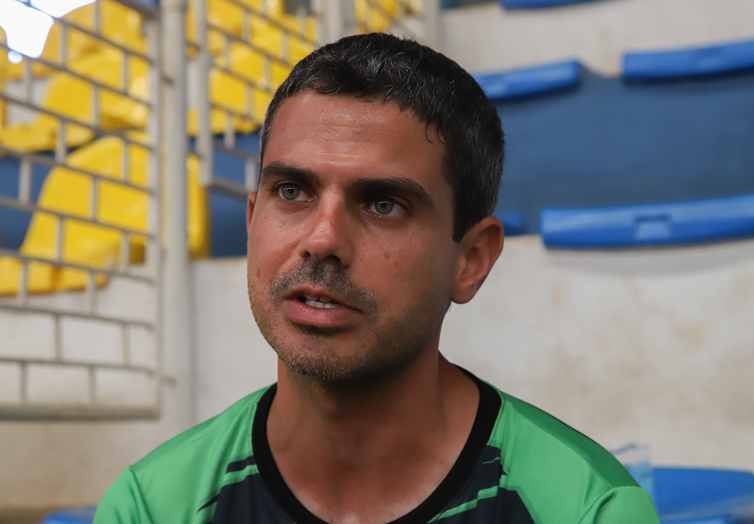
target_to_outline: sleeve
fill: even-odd
[[[626,486],[612,489],[599,498],[589,509],[581,520],[579,524],[659,524],[659,520],[652,501],[648,493],[640,487]]]
[[[129,466],[106,492],[97,509],[93,524],[152,524],[148,511],[136,478]]]

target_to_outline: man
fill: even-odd
[[[442,320],[451,302],[466,303],[475,296],[503,248],[503,228],[492,215],[502,170],[503,136],[498,115],[472,77],[451,60],[419,44],[383,34],[348,37],[320,49],[299,63],[271,101],[262,133],[259,189],[248,202],[248,289],[252,311],[263,334],[279,356],[278,383],[245,398],[220,415],[175,438],[126,471],[105,496],[98,511],[96,523],[332,523],[336,524],[441,523],[641,524],[658,522],[650,498],[606,450],[538,409],[501,392],[445,360],[438,350]]]

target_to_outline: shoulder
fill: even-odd
[[[227,447],[228,441],[241,440],[241,449],[236,450],[242,453],[246,452],[251,453],[251,425],[258,401],[268,388],[264,388],[243,398],[218,415],[180,434],[161,445],[130,468],[137,477],[147,474],[152,470],[160,470],[166,466],[174,463],[185,464],[187,459],[210,460],[214,458],[219,459],[230,451]],[[241,435],[249,437],[239,439]]]
[[[137,463],[129,467],[113,485],[102,500],[101,507],[115,506],[120,511],[130,506],[143,508],[155,519],[164,510],[174,515],[184,512],[188,523],[201,507],[215,496],[223,484],[227,473],[234,469],[232,464],[249,462],[253,456],[251,433],[252,423],[258,402],[268,387],[242,399],[217,416],[182,433],[158,447]],[[182,501],[181,508],[176,507],[176,500]]]
[[[530,404],[503,392],[499,392],[503,400],[500,416],[493,437],[516,445],[504,447],[512,453],[510,466],[516,465],[523,460],[532,461],[551,470],[556,469],[562,474],[588,474],[608,488],[637,485],[632,477],[613,455],[593,440],[542,410]],[[548,455],[542,455],[542,451],[547,451]]]
[[[580,522],[589,510],[609,502],[615,506],[617,500],[629,500],[623,494],[636,492],[644,493],[643,504],[653,512],[651,501],[615,457],[596,442],[547,413],[534,406],[496,389],[502,398],[502,403],[496,424],[489,445],[499,448],[504,476],[501,480],[501,486],[517,492],[538,522],[562,522],[565,515],[569,516],[568,521]]]

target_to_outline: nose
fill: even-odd
[[[351,241],[350,222],[347,209],[344,201],[340,196],[332,194],[325,194],[321,198],[316,208],[307,222],[308,229],[300,244],[299,253],[302,258],[313,257],[320,261],[330,260],[335,261],[343,267],[349,267],[353,261],[354,249]]]

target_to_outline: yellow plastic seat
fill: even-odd
[[[252,15],[249,29],[253,45],[285,62],[272,61],[268,79],[263,54],[242,43],[234,42],[214,30],[208,33],[209,49],[218,63],[240,77],[269,88],[248,90],[243,81],[216,68],[210,72],[210,97],[214,103],[249,117],[231,116],[235,131],[247,133],[258,129],[275,88],[285,79],[292,65],[312,51],[311,44],[292,35],[285,46],[282,29],[262,17]],[[122,233],[103,225],[83,223],[68,219],[64,224],[63,260],[90,268],[113,268],[121,264]],[[73,71],[120,89],[123,53],[74,30],[68,34],[68,65]],[[102,223],[146,233],[148,221],[148,198],[145,193],[107,181],[99,181],[96,216]],[[40,207],[83,217],[89,216],[91,178],[63,168],[56,168],[48,175],[38,202]],[[33,75],[50,75],[49,89],[42,106],[84,122],[92,122],[91,84],[36,64]],[[208,196],[198,182],[198,160],[191,156],[187,161],[188,185],[188,230],[191,255],[196,258],[209,255]],[[69,164],[116,179],[121,177],[123,142],[115,137],[106,137],[84,145],[69,156]],[[42,114],[32,124],[5,126],[0,118],[0,143],[22,151],[54,150],[58,120]],[[140,15],[111,0],[102,0],[102,27],[105,36],[143,54],[145,48]],[[27,287],[32,294],[83,289],[87,283],[87,271],[58,267],[42,262],[30,262]],[[144,129],[149,111],[144,105],[102,90],[100,94],[100,125],[107,129]],[[22,255],[44,259],[56,259],[58,217],[39,211],[34,215],[20,251]],[[365,0],[354,0],[357,20],[368,31],[388,30],[391,18],[398,14],[398,0],[379,0],[384,9],[369,8]],[[208,0],[210,23],[237,37],[243,36],[243,19],[240,8],[225,0]],[[309,16],[303,23],[298,17],[285,13],[282,0],[267,0],[267,15],[295,34],[303,32],[310,41],[315,35],[315,20]],[[0,257],[0,295],[17,293],[22,264],[15,258]],[[130,59],[128,86],[130,95],[144,100],[148,96],[147,65],[139,59]],[[146,150],[130,145],[128,181],[137,186],[145,185],[148,169]],[[129,264],[144,262],[146,238],[136,233],[129,235]],[[79,146],[91,140],[94,134],[84,127],[69,125],[66,130],[67,146]],[[88,5],[68,14],[67,18],[91,29],[94,23],[94,6]],[[51,62],[58,59],[59,24],[54,24],[42,56]],[[0,81],[21,78],[22,64],[10,64],[4,54],[0,58]],[[213,110],[210,119],[212,132],[216,134],[226,131],[227,111]],[[195,136],[199,127],[194,109],[189,111],[189,132]],[[189,40],[195,40],[193,16],[189,10],[187,29]],[[254,9],[261,10],[263,0],[240,0]],[[103,286],[106,279],[100,274],[95,281]],[[230,63],[226,64],[226,45]]]
[[[42,107],[84,123],[93,123],[92,104],[92,84],[68,74],[60,72],[51,76],[47,88],[47,94],[42,103]],[[0,144],[22,151],[42,151],[54,149],[60,121],[55,117],[41,113],[29,124],[19,123],[7,126],[0,130]],[[145,105],[104,89],[99,89],[100,126],[105,129],[145,128],[149,108]],[[124,55],[120,50],[110,48],[88,55],[70,64],[70,70],[114,88],[120,88],[122,62]],[[146,99],[148,86],[146,80],[147,67],[145,62],[137,58],[130,58],[129,67],[131,80],[129,94],[140,99]],[[92,139],[94,133],[85,127],[69,124],[66,128],[66,142],[69,147],[76,147]]]
[[[103,180],[96,182],[98,191],[96,217],[103,225],[85,223],[70,219],[64,219],[63,261],[93,268],[115,268],[120,264],[122,233],[105,225],[118,226],[145,233],[148,226],[148,195],[141,191]],[[37,202],[40,207],[76,216],[89,217],[92,178],[64,168],[57,168],[49,173]],[[194,156],[187,161],[188,185],[188,239],[191,255],[196,258],[208,256],[210,246],[206,193],[198,181],[198,162]],[[69,165],[98,173],[107,178],[120,179],[124,141],[114,137],[105,137],[81,148],[69,156]],[[31,262],[29,266],[28,287],[30,293],[41,293],[82,289],[86,287],[87,273],[82,270],[56,267],[42,262]],[[20,251],[22,255],[45,259],[55,259],[59,217],[38,211],[33,217]],[[148,173],[148,154],[144,148],[130,145],[128,149],[130,170],[127,181],[136,186],[146,186]],[[0,295],[15,294],[19,284],[21,265],[19,260],[8,257],[0,257]],[[130,264],[143,263],[147,238],[136,234],[130,234],[129,239]],[[96,282],[102,286],[106,280],[100,274]]]

